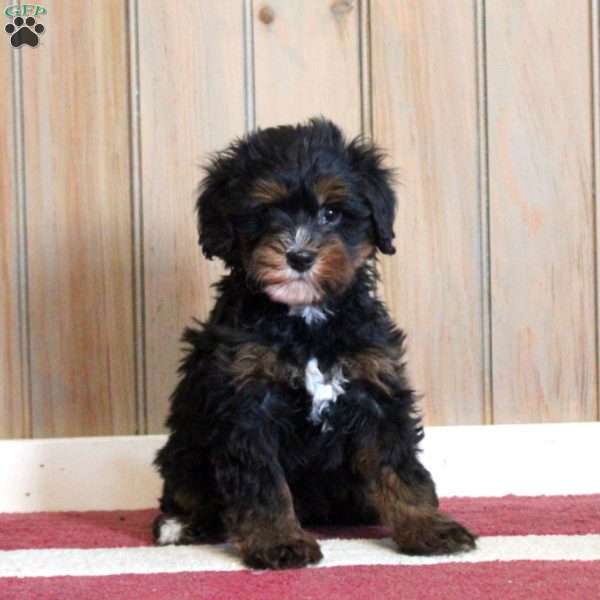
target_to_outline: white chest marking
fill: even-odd
[[[303,318],[307,325],[327,321],[328,315],[326,311],[319,307],[308,305],[296,306],[290,308],[289,314],[295,316],[299,316]]]
[[[311,358],[307,364],[305,372],[305,387],[307,391],[312,397],[312,405],[309,420],[316,425],[322,423],[322,431],[326,431],[332,428],[326,422],[326,417],[325,413],[327,408],[336,401],[338,396],[344,393],[343,385],[348,381],[344,378],[340,367],[335,367],[329,374],[324,374],[319,368],[317,359]]]

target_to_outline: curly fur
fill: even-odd
[[[362,138],[347,142],[334,123],[316,118],[306,124],[260,130],[236,142],[211,160],[198,199],[200,243],[206,256],[221,258],[230,269],[217,286],[218,299],[207,321],[185,331],[183,339],[189,348],[180,368],[181,379],[173,394],[167,425],[171,434],[155,460],[165,483],[154,534],[158,543],[186,543],[228,538],[236,544],[247,564],[259,568],[299,567],[321,559],[318,543],[302,526],[309,524],[382,523],[389,526],[401,552],[430,554],[456,552],[474,548],[474,535],[438,510],[434,483],[417,456],[423,434],[403,360],[405,338],[375,295],[376,279],[373,261],[376,251],[392,253],[395,202],[390,172],[382,166],[382,152]],[[315,263],[302,273],[291,266],[289,255],[307,252]],[[319,394],[320,401],[317,420],[313,408]]]

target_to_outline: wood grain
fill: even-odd
[[[193,316],[205,318],[214,300],[210,286],[222,273],[221,263],[204,261],[198,248],[194,208],[195,192],[206,157],[249,127],[300,121],[319,113],[334,119],[351,136],[363,130],[390,151],[390,165],[398,167],[397,255],[382,259],[382,293],[399,325],[409,332],[409,369],[429,424],[481,423],[492,415],[496,423],[587,420],[599,418],[598,376],[599,206],[593,198],[600,174],[598,108],[598,2],[537,0],[219,0],[180,4],[155,0],[53,1],[41,20],[47,28],[37,49],[0,44],[0,369],[0,437],[95,435],[161,431],[181,354],[179,336]],[[16,51],[22,63],[23,104],[14,106],[11,61]],[[13,126],[20,110],[24,113],[23,160],[15,151]]]
[[[254,27],[256,106],[256,124],[260,126],[299,122],[316,115],[322,114],[338,123],[350,137],[360,133],[361,123],[358,1],[350,0],[272,0],[254,3]],[[265,10],[270,10],[272,19],[265,19]]]
[[[481,265],[479,218],[476,58],[474,10],[472,1],[416,0],[397,2],[375,0],[371,5],[373,119],[375,140],[389,150],[391,164],[398,168],[398,211],[396,223],[396,256],[381,260],[384,296],[398,324],[408,332],[408,366],[416,389],[424,394],[423,403],[426,422],[432,424],[479,423],[483,421],[483,391]]]
[[[590,6],[592,57],[592,110],[594,130],[593,135],[594,149],[593,153],[594,185],[593,192],[595,215],[595,278],[596,292],[595,321],[596,337],[595,341],[596,355],[596,365],[600,364],[600,202],[598,197],[600,182],[600,6],[598,0],[594,0]],[[597,398],[596,417],[600,420],[600,374],[596,372]]]
[[[170,395],[177,380],[176,371],[181,355],[179,338],[184,326],[190,325],[192,316],[205,317],[214,300],[210,285],[221,272],[220,263],[204,261],[198,246],[194,211],[195,191],[202,173],[199,167],[206,159],[209,152],[219,149],[244,132],[244,62],[243,5],[237,0],[198,2],[186,5],[185,18],[181,18],[181,6],[175,3],[143,2],[144,11],[139,21],[141,138],[146,342],[146,375],[148,432],[162,431]]]
[[[84,0],[79,2],[53,1],[44,20],[46,30],[37,48],[21,47],[23,57],[30,313],[33,432],[36,437],[134,433],[135,427],[130,195],[128,120],[126,13],[121,2],[98,3]]]
[[[596,418],[596,389],[597,367],[595,350],[594,281],[594,210],[592,194],[590,19],[587,0],[575,0],[567,5],[559,0],[545,0],[542,11],[536,0],[491,0],[487,6],[487,62],[488,68],[492,274],[494,409],[496,422],[589,420]]]
[[[15,50],[6,42],[0,45],[0,111],[0,179],[0,381],[0,437],[24,437],[28,435],[28,405],[22,378],[23,365],[21,359],[21,329],[19,305],[19,270],[18,198],[17,187],[14,175],[15,162],[14,125],[19,116],[13,101],[13,90],[12,55]]]

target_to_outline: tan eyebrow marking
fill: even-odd
[[[324,204],[341,201],[348,197],[348,191],[345,184],[342,179],[335,175],[328,175],[318,179],[313,188],[318,198],[319,204]]]
[[[274,203],[284,198],[287,194],[287,189],[283,184],[273,180],[260,179],[255,182],[252,191],[252,198],[263,204],[269,204]]]

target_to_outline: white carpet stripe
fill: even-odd
[[[8,551],[0,551],[0,577],[84,576],[101,575],[217,571],[235,571],[245,569],[233,548],[227,545],[213,546],[181,546],[93,549],[39,549]],[[477,551],[467,554],[437,557],[409,557],[395,552],[393,542],[389,539],[371,540],[359,539],[347,540],[333,539],[321,541],[324,558],[316,568],[361,565],[427,565],[449,563],[472,563],[489,561],[542,560],[576,560],[585,561],[600,560],[600,535],[534,535],[528,536],[492,536],[479,539]]]

